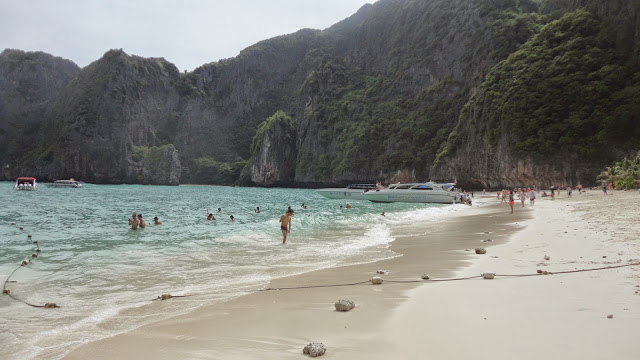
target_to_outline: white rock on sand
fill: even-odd
[[[355,308],[355,303],[352,301],[344,299],[339,299],[334,305],[336,310],[338,311],[342,311],[344,312],[349,311]]]

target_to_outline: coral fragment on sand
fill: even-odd
[[[324,344],[320,343],[311,343],[309,344],[303,348],[303,354],[306,354],[312,356],[310,357],[315,357],[323,355],[326,351]]]

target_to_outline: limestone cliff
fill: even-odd
[[[287,116],[284,112],[279,111],[264,122],[259,128],[252,145],[252,151],[253,155],[250,165],[250,178],[253,183],[262,186],[289,186],[294,184],[294,172],[297,153],[296,150],[296,129],[291,117]]]
[[[562,185],[593,184],[602,166],[617,158],[635,153],[640,146],[640,108],[637,104],[640,97],[638,51],[640,43],[638,17],[640,6],[620,1],[601,3],[584,1],[555,14],[556,19],[544,26],[538,34],[491,71],[483,83],[469,101],[434,164],[433,173],[440,177],[458,177],[465,186],[484,187],[517,186],[536,184],[543,186]]]
[[[40,126],[45,119],[46,112],[51,103],[64,88],[80,68],[71,61],[40,52],[28,52],[6,49],[0,55],[0,164],[3,168],[3,173],[11,173],[18,158],[35,147]],[[0,174],[0,180],[4,175]]]

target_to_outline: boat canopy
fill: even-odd
[[[376,188],[376,184],[351,184],[347,186],[347,189],[374,189]]]

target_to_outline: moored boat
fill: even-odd
[[[26,190],[31,191],[36,190],[37,186],[36,179],[32,177],[19,177],[16,179],[16,183],[14,187],[15,190]]]
[[[374,190],[363,194],[363,199],[375,202],[383,202],[387,203],[394,202],[423,203],[436,203],[449,204],[456,203],[459,199],[459,194],[455,189],[455,185],[450,183],[430,182],[424,183],[401,183],[391,185],[384,189]]]
[[[48,187],[59,188],[81,188],[84,186],[80,182],[73,179],[68,179],[70,180],[57,180],[52,183],[48,183],[44,184]]]
[[[377,184],[352,184],[344,188],[330,188],[320,189],[316,190],[318,194],[331,199],[343,199],[360,200],[364,200],[363,195],[367,192],[377,189]]]

